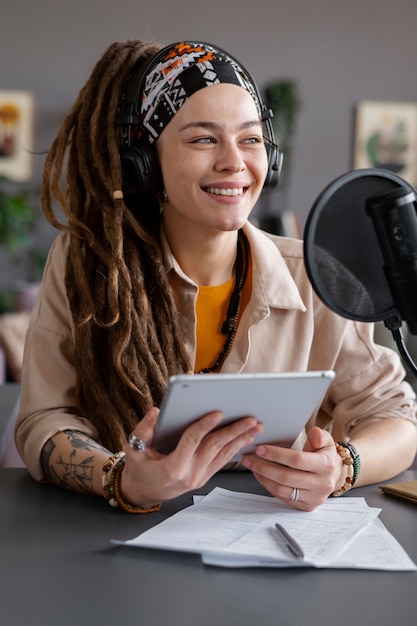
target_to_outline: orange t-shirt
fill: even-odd
[[[230,298],[233,291],[235,278],[234,277],[226,283],[214,286],[199,286],[199,290],[196,305],[196,358],[194,371],[199,372],[205,368],[210,367],[214,364],[223,348],[227,336],[221,333],[221,329],[226,317]],[[242,292],[239,319],[250,298],[252,286],[252,265],[249,257],[247,277]]]

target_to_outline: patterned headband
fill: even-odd
[[[231,83],[242,87],[250,93],[256,105],[260,119],[262,119],[262,104],[259,99],[257,90],[252,79],[241,65],[226,53],[206,43],[182,42],[172,45],[163,52],[156,55],[155,60],[145,71],[146,75],[143,80],[143,84],[141,108],[141,119],[139,135],[150,143],[154,143],[172,118],[190,96],[202,88],[221,83]]]

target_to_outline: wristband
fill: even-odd
[[[342,446],[350,452],[350,455],[353,461],[353,471],[352,486],[354,485],[360,473],[361,467],[361,463],[360,456],[357,450],[353,444],[346,442],[338,442],[340,446]]]
[[[159,511],[161,507],[162,503],[148,507],[142,507],[130,504],[121,496],[119,487],[120,481],[120,476],[126,461],[125,456],[125,452],[118,452],[110,457],[103,467],[103,478],[102,480],[104,497],[107,499],[111,507],[115,508],[119,508],[127,512],[139,514],[149,513]]]
[[[356,481],[360,471],[360,457],[356,449],[352,444],[345,442],[339,442],[335,444],[337,452],[341,456],[343,463],[347,470],[347,475],[344,483],[341,488],[330,494],[334,497],[339,497],[351,489]]]

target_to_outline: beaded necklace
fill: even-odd
[[[233,290],[231,295],[225,320],[222,326],[221,332],[226,336],[225,342],[222,349],[213,365],[199,371],[199,375],[219,371],[223,363],[230,352],[235,336],[238,324],[242,293],[247,276],[248,268],[248,244],[247,239],[242,230],[239,230],[238,235],[237,250],[235,266],[235,281]]]

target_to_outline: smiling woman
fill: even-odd
[[[187,275],[191,277],[199,284],[218,284],[232,278],[236,253],[237,233],[244,225],[262,190],[268,167],[262,128],[252,96],[240,87],[232,84],[217,84],[208,89],[196,92],[181,108],[158,139],[157,148],[163,176],[166,200],[163,204],[164,218],[164,230],[174,255]],[[205,276],[196,275],[200,266]],[[196,255],[203,262],[195,263]],[[222,271],[222,277],[217,276],[220,267]]]
[[[163,455],[152,443],[161,404],[170,376],[185,373],[335,370],[335,379],[317,412],[311,417],[293,449],[275,444],[257,446],[255,453],[244,455],[242,463],[270,493],[297,508],[311,511],[331,494],[338,496],[354,486],[392,477],[410,464],[416,452],[416,420],[414,394],[395,353],[373,343],[373,327],[343,319],[324,307],[315,296],[304,269],[302,242],[268,235],[253,226],[247,219],[264,187],[277,185],[282,157],[274,139],[269,110],[264,106],[255,82],[242,64],[225,51],[205,42],[179,42],[166,46],[137,40],[112,44],[99,61],[58,133],[46,160],[42,189],[43,209],[48,220],[63,231],[52,247],[26,341],[21,403],[16,428],[17,446],[32,476],[77,491],[104,496],[111,505],[134,514],[156,511],[162,502],[204,485],[263,429],[255,416],[242,416],[233,423],[221,426],[222,416],[214,402],[213,411],[196,417],[172,452]],[[53,211],[57,199],[68,221],[61,224]]]

